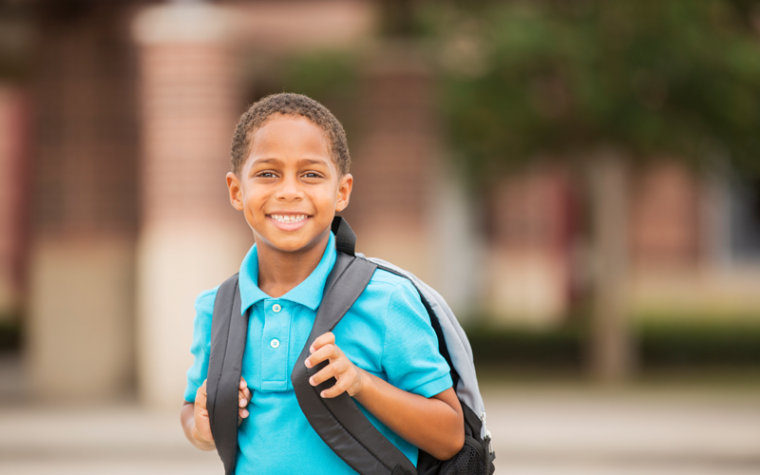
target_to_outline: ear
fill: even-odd
[[[336,212],[341,212],[348,206],[352,189],[353,183],[353,176],[347,173],[341,177],[339,182],[336,206]]]
[[[231,205],[238,211],[242,211],[243,207],[242,190],[239,178],[234,172],[228,172],[226,175],[226,181],[229,193],[229,197]]]

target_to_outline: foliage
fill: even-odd
[[[760,174],[760,38],[747,15],[759,13],[749,2],[718,0],[680,1],[619,0],[614,2],[579,1],[569,2],[527,1],[487,4],[475,11],[437,6],[426,9],[425,17],[440,64],[440,101],[451,144],[478,178],[493,176],[495,170],[514,166],[540,155],[574,156],[601,146],[617,147],[636,157],[668,154],[696,161],[727,155],[742,170]]]
[[[325,50],[293,56],[285,59],[278,74],[278,82],[283,90],[296,92],[310,96],[324,104],[341,122],[346,130],[350,144],[355,141],[359,132],[355,129],[356,115],[360,112],[355,107],[358,90],[360,69],[362,65],[358,51],[342,50]]]
[[[5,314],[0,314],[0,353],[18,349],[21,345],[22,335],[22,331],[20,323],[21,320],[19,315],[13,313],[9,315]]]
[[[317,51],[289,58],[283,67],[281,78],[284,88],[288,90],[297,90],[304,94],[312,96],[322,96],[339,97],[344,99],[353,94],[357,82],[358,68],[358,61],[355,54],[348,51],[337,50]]]
[[[0,81],[5,82],[21,81],[28,75],[31,61],[30,55],[32,43],[32,33],[28,16],[21,8],[0,3]]]
[[[750,372],[760,376],[760,324],[752,318],[717,315],[684,316],[675,319],[670,316],[664,316],[659,320],[632,318],[632,332],[636,346],[636,353],[642,374],[664,370],[690,372],[698,370],[730,370]],[[558,371],[582,372],[586,358],[588,331],[577,322],[584,320],[579,314],[574,322],[556,327],[538,329],[515,326],[510,327],[470,326],[467,331],[474,353],[475,360],[479,367],[490,372],[501,371],[529,373],[538,373]]]

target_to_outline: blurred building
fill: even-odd
[[[228,204],[224,179],[234,122],[252,100],[282,88],[268,71],[278,58],[294,52],[367,41],[373,59],[360,75],[358,100],[350,106],[361,131],[352,140],[356,186],[348,216],[359,236],[359,249],[406,266],[440,289],[460,312],[489,314],[495,323],[549,325],[561,322],[572,304],[583,298],[588,278],[587,201],[575,171],[559,166],[539,166],[509,178],[485,198],[473,200],[450,170],[438,121],[431,74],[414,47],[375,41],[376,3],[345,0],[299,2],[124,2],[116,6],[101,2],[36,2],[33,14],[2,20],[7,24],[21,24],[21,40],[5,33],[0,40],[26,52],[25,74],[0,76],[0,221],[0,303],[6,316],[23,309],[24,359],[34,394],[39,397],[99,399],[137,391],[146,403],[178,406],[188,365],[195,296],[235,271],[250,242],[249,230]],[[628,248],[631,261],[630,293],[632,309],[661,309],[754,311],[760,307],[756,283],[760,273],[760,185],[724,173],[698,174],[665,159],[653,166],[629,172]]]

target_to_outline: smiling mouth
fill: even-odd
[[[294,224],[299,223],[306,220],[309,217],[305,214],[299,214],[295,215],[285,214],[271,214],[270,217],[275,221],[279,223],[286,224]]]

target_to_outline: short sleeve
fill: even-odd
[[[189,402],[194,402],[197,390],[201,386],[207,375],[209,356],[211,331],[213,310],[217,289],[216,288],[201,293],[197,298],[195,304],[195,309],[196,313],[194,321],[193,337],[190,350],[194,358],[193,364],[187,372],[187,385],[185,390],[184,399]]]
[[[430,319],[418,293],[411,283],[403,279],[391,295],[388,302],[382,363],[390,383],[406,391],[431,397],[453,386],[448,364],[439,351],[437,337],[430,323]]]

